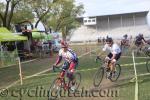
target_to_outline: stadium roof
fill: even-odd
[[[102,15],[98,15],[92,16],[86,16],[89,17],[103,17],[112,16],[116,16],[127,15],[140,14],[147,16],[146,15],[150,12],[148,11],[137,11],[139,12],[134,12],[122,13],[118,13],[108,14],[104,15],[106,14]],[[84,18],[84,16],[81,16],[77,18],[81,19],[79,18]]]

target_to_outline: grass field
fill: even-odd
[[[105,79],[103,80],[101,85],[98,89],[106,90],[110,89],[111,90],[115,89],[115,90],[119,91],[117,97],[109,97],[106,95],[99,97],[64,97],[60,99],[63,100],[71,100],[69,99],[76,100],[92,100],[90,99],[97,100],[134,100],[135,92],[135,82],[130,82],[130,80],[134,77],[134,73],[133,62],[130,52],[129,52],[127,57],[122,57],[119,62],[121,65],[122,70],[121,75],[117,82],[109,82],[111,81]],[[23,80],[23,84],[21,87],[20,82],[8,89],[9,93],[8,96],[4,97],[0,96],[0,100],[47,100],[47,94],[43,92],[45,91],[43,90],[47,91],[52,81],[56,78],[58,73],[55,73],[51,71],[49,71],[45,73],[28,79]],[[99,67],[100,63],[95,63],[94,58],[95,60],[95,55],[93,54],[87,54],[79,59],[79,64],[80,66],[78,71],[81,73],[82,77],[82,81],[79,89],[83,88],[86,90],[90,90],[94,88],[93,85],[93,77],[96,70]],[[43,59],[38,61],[41,63],[34,62],[32,63],[32,67],[29,67],[28,63],[23,65],[23,75],[26,76],[32,75],[36,73],[46,69],[50,67],[50,65],[54,62],[55,58],[52,58],[54,59],[49,62],[49,60],[47,59]],[[0,69],[0,73],[2,81],[0,82],[0,86],[3,87],[7,86],[9,84],[14,81],[19,79],[17,67],[7,67],[9,68]],[[141,81],[138,82],[139,86],[139,100],[149,100],[150,96],[149,91],[150,93],[150,89],[148,85],[150,84],[150,76],[148,75],[146,76],[140,76],[137,78]],[[148,73],[145,66],[145,62],[147,58],[135,58],[137,72],[138,76],[140,74]],[[100,46],[89,46],[91,47],[85,46],[73,46],[72,48],[80,55],[88,51],[98,48]],[[35,94],[35,90],[39,90],[38,89],[40,90],[36,93]],[[143,64],[138,64],[138,63],[142,63]]]

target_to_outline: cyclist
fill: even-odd
[[[126,33],[124,36],[123,34],[123,39],[121,41],[121,49],[123,49],[123,47],[128,46],[129,46],[129,42],[128,35]]]
[[[118,44],[114,43],[112,38],[107,38],[106,41],[106,43],[103,49],[101,50],[103,51],[107,51],[105,50],[109,51],[109,53],[105,59],[105,60],[109,60],[108,65],[107,64],[109,71],[110,69],[110,75],[107,77],[109,78],[113,77],[112,76],[113,71],[115,74],[115,70],[114,70],[117,59],[118,61],[121,55],[121,50]],[[100,56],[102,53],[104,52],[100,53]]]
[[[124,35],[123,36],[123,37],[121,41],[122,44],[126,44],[128,41],[128,35],[126,34]]]
[[[78,59],[77,54],[70,49],[69,50],[68,45],[66,41],[61,41],[61,49],[59,51],[58,59],[57,60],[53,66],[54,67],[58,65],[62,60],[63,59],[64,60],[64,64],[63,64],[61,73],[60,74],[61,78],[64,78],[65,72],[67,70],[68,70],[68,74],[67,77],[71,80],[73,80],[73,75],[75,67],[78,65]]]
[[[140,33],[137,37],[136,35],[135,41],[135,45],[137,48],[137,54],[139,54],[142,50],[143,46],[148,42],[144,39],[143,34]]]
[[[137,47],[141,47],[142,49],[143,44],[147,43],[148,42],[144,39],[143,34],[140,33],[136,38],[135,43],[135,44]]]

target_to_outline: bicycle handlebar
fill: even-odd
[[[68,70],[63,70],[63,68],[62,67],[54,66],[53,64],[53,72],[56,72],[55,68],[56,69],[57,69],[65,71],[65,73],[70,73],[70,71]],[[76,72],[76,69],[73,71]]]
[[[110,59],[103,59],[98,56],[97,56],[95,60],[96,64],[98,60],[103,62],[104,63],[111,61]]]
[[[55,68],[56,69],[61,69],[63,68],[53,65],[52,68],[53,66],[53,71],[56,72]]]
[[[102,60],[98,55],[95,60],[96,64],[98,60],[101,61]]]

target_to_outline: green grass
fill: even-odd
[[[139,83],[139,92],[140,90],[139,95],[139,100],[145,100],[149,100],[150,96],[149,91],[150,93],[150,86],[149,88],[150,80],[150,75],[146,76],[138,77],[140,78],[138,79],[143,81]],[[143,98],[144,98],[145,99],[143,99]]]
[[[50,60],[50,58],[47,58],[43,59],[38,59],[29,63],[22,64],[22,73],[23,77],[35,74],[36,73],[40,72],[51,67],[51,66],[54,62],[55,58],[54,58]],[[19,78],[19,70],[18,65],[14,65],[14,66],[2,68],[0,70],[0,79],[1,79],[0,83],[0,87],[4,87],[12,83],[13,82],[18,80]]]
[[[36,73],[40,72],[51,67],[54,63],[56,59],[56,55],[55,53],[53,58],[48,58],[38,59],[34,61],[27,63],[25,63],[21,65],[22,67],[22,73],[23,77],[35,74]],[[0,68],[0,79],[1,79],[0,83],[0,87],[4,87],[7,86],[15,81],[19,80],[19,68],[18,64],[16,65],[12,65],[14,66]],[[80,55],[86,52],[89,52],[90,48],[94,49],[98,46],[97,45],[85,46],[81,45],[79,46],[71,46],[72,49]],[[82,49],[79,49],[80,48]]]
[[[103,80],[102,82],[102,86],[99,88],[108,88],[112,89],[114,88],[118,90],[119,90],[119,96],[114,98],[108,98],[111,100],[134,100],[135,90],[135,83],[129,83],[130,79],[134,77],[134,70],[133,65],[128,65],[130,66],[123,66],[121,67],[122,69],[121,75],[117,82],[114,83],[109,81],[110,80]],[[57,73],[55,73],[51,71],[51,72],[44,73],[47,75],[37,76],[29,79],[23,80],[23,84],[21,87],[19,83],[9,89],[9,92],[14,91],[20,90],[23,91],[34,90],[41,87],[44,89],[42,90],[48,90],[51,83],[57,76]],[[97,70],[92,68],[98,68],[100,63],[95,63],[94,60],[95,56],[93,54],[92,56],[89,54],[79,59],[79,72],[81,73],[82,77],[82,81],[80,87],[81,88],[83,87],[88,90],[93,88],[93,78],[94,74],[96,71]],[[143,80],[140,84],[139,82],[139,100],[149,100],[150,96],[149,94],[150,88],[148,87],[150,83],[150,80],[149,76],[138,77]],[[41,62],[41,65],[36,64],[38,63],[36,62],[32,63],[33,65],[34,66],[30,68],[26,66],[31,66],[27,64],[23,67],[24,72],[22,73],[27,76],[35,73],[38,71],[43,70],[49,67],[45,67],[41,66],[47,64],[48,66],[49,64],[48,60],[43,59],[43,60],[38,61]],[[13,93],[9,93],[9,96],[1,98],[0,96],[0,100],[20,100],[18,99],[25,100],[47,100],[47,96],[37,97],[31,97],[26,93],[25,92],[21,98],[21,94],[18,94],[17,97],[14,97],[10,95]],[[0,71],[0,75],[5,69],[5,74],[3,73],[1,77],[3,77],[6,75],[13,75],[13,78],[19,77],[17,73],[12,71],[17,70],[17,67],[15,70],[15,67],[12,67],[1,70]],[[122,57],[119,61],[118,63],[122,64],[120,65],[127,64],[132,64],[133,62],[132,58],[133,57],[129,58]],[[137,65],[136,67],[137,69],[137,73],[140,74],[147,73],[147,71],[145,65],[145,64],[141,65]],[[136,63],[144,62],[147,60],[144,58],[137,58],[135,59]],[[81,52],[81,55],[85,51],[80,52],[78,48],[80,48],[83,46],[74,46],[73,49],[80,54]],[[84,98],[71,98],[73,100],[77,100],[75,99],[81,100]],[[95,100],[99,100],[99,98],[92,98]],[[4,85],[5,83],[4,82],[10,82],[5,80],[3,83]],[[87,72],[87,69],[91,69],[93,70],[88,70]],[[88,98],[88,100],[91,100],[91,98]],[[7,76],[6,80],[8,78]],[[104,99],[103,99],[101,100],[106,100]],[[9,72],[6,71],[11,71]]]

